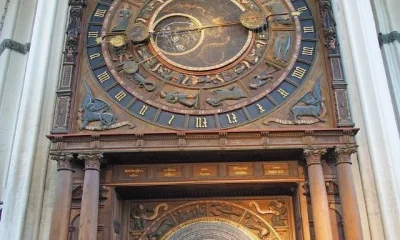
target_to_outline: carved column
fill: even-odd
[[[337,163],[336,163],[338,175],[339,192],[342,208],[342,213],[344,225],[344,233],[346,239],[359,240],[363,239],[360,215],[359,213],[359,209],[357,206],[357,199],[354,181],[353,180],[352,166],[351,159],[351,154],[356,153],[358,148],[354,147],[351,147],[349,148],[336,148],[335,151]]]
[[[82,198],[80,218],[79,235],[79,240],[97,240],[98,215],[99,195],[99,182],[100,168],[103,158],[102,154],[91,153],[93,154],[82,155],[78,156],[84,161],[85,167],[85,172]]]
[[[73,156],[72,154],[56,153],[51,155],[51,159],[57,161],[57,184],[55,196],[55,203],[53,212],[51,228],[50,237],[52,239],[67,240],[68,236],[68,231],[69,223],[72,192],[73,172],[74,172],[72,164]]]
[[[316,240],[332,240],[333,238],[330,220],[328,201],[324,177],[322,167],[321,160],[321,156],[328,151],[325,149],[305,149],[304,154],[307,162],[309,181],[312,209],[313,221]]]

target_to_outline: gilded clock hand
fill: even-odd
[[[210,28],[221,27],[237,25],[241,24],[241,22],[233,22],[231,23],[226,23],[220,24],[208,25],[197,27],[183,29],[171,30],[163,30],[153,31],[149,32],[150,35],[160,33],[167,33],[165,34],[171,33],[175,33],[191,31],[202,30]]]

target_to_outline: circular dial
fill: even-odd
[[[252,32],[241,25],[239,19],[245,8],[237,2],[233,0],[215,0],[211,5],[209,1],[201,1],[195,0],[188,4],[186,0],[169,0],[159,7],[154,13],[149,23],[152,34],[150,39],[151,45],[160,56],[167,62],[179,68],[194,71],[206,71],[223,67],[239,58],[248,47],[252,39]]]
[[[234,127],[255,120],[268,114],[285,102],[303,83],[313,64],[317,42],[313,17],[305,0],[275,0],[271,1],[257,0],[175,0],[124,1],[116,0],[110,5],[100,2],[95,8],[88,24],[86,43],[88,61],[96,80],[112,99],[133,115],[149,122],[170,128],[181,129],[203,130]],[[301,10],[300,16],[292,16],[295,10]]]

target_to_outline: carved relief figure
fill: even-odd
[[[239,212],[234,210],[231,205],[230,205],[215,204],[211,205],[211,214],[215,216],[220,216],[224,214],[227,215],[236,216],[238,217],[242,215],[243,214]]]
[[[269,203],[269,209],[273,211],[274,211],[274,213],[271,217],[271,221],[273,226],[275,227],[280,226],[287,226],[286,222],[287,216],[287,208],[283,205],[285,205],[285,202],[281,200],[279,200],[276,202],[273,201]]]
[[[103,101],[98,99],[95,99],[89,87],[85,81],[85,85],[87,94],[82,103],[82,122],[80,126],[80,130],[84,129],[91,122],[99,121],[101,129],[107,129],[116,121],[116,117],[110,105]]]
[[[280,33],[277,37],[275,41],[274,48],[274,59],[278,60],[279,61],[287,62],[288,54],[290,48],[291,42],[291,38],[289,32],[285,32],[287,33]]]
[[[314,117],[323,122],[326,121],[320,117],[322,108],[324,108],[324,104],[323,102],[322,95],[320,87],[320,81],[321,77],[317,81],[314,87],[313,91],[306,94],[302,97],[298,103],[302,103],[304,105],[297,104],[291,108],[290,112],[293,117],[293,121],[300,120],[299,117],[306,116],[310,116]]]
[[[239,87],[235,86],[229,89],[218,89],[213,91],[213,96],[207,99],[207,103],[214,107],[216,107],[222,105],[223,102],[227,100],[239,100],[246,97],[243,92]]]
[[[148,239],[151,240],[156,240],[160,239],[160,237],[164,235],[168,230],[174,226],[175,226],[173,222],[169,219],[166,219],[162,221],[158,228],[154,231],[148,234],[147,235]]]
[[[161,98],[165,99],[168,102],[173,104],[178,103],[190,108],[194,108],[197,109],[198,107],[198,95],[191,95],[179,92],[180,91],[175,91],[177,92],[161,92],[160,94]],[[188,100],[190,99],[194,99],[194,101],[192,102]]]
[[[250,214],[246,214],[245,218],[245,222],[244,225],[249,228],[257,231],[257,235],[261,238],[259,239],[267,239],[270,235],[271,232],[270,231],[267,226],[266,226],[259,220],[255,218],[251,215]]]
[[[121,18],[120,22],[114,27],[112,28],[112,32],[115,32],[126,31],[127,28],[129,23],[129,18],[130,18],[132,14],[130,10],[129,9],[129,5],[127,4],[125,4],[123,9],[119,12],[119,15]]]
[[[146,208],[141,204],[139,204],[131,210],[131,229],[134,230],[143,230],[145,227],[147,221],[151,221],[157,218],[159,211],[160,208],[163,208],[163,210],[167,210],[168,209],[168,205],[164,203],[160,204],[158,204],[154,209],[150,209]],[[149,217],[148,213],[152,213]]]

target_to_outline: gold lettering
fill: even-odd
[[[262,106],[263,105],[258,104],[256,105],[258,108],[260,113],[266,112],[265,111]]]
[[[116,96],[115,94],[115,99],[120,102],[121,101],[128,95],[123,91],[121,90]]]
[[[297,66],[295,70],[292,75],[294,77],[299,78],[297,79],[302,79],[304,76],[307,70],[306,70],[302,68]]]
[[[94,54],[93,54],[89,56],[91,60],[92,60],[101,56],[100,53],[96,53]]]
[[[239,122],[237,121],[237,117],[234,113],[230,114],[232,115],[226,114],[226,116],[228,120],[229,124],[233,124]]]
[[[108,10],[97,9],[94,15],[96,17],[104,17],[107,11]]]
[[[196,120],[196,128],[207,128],[207,118],[203,117],[205,118],[197,117]]]
[[[289,93],[284,90],[285,89],[280,88],[279,90],[278,88],[278,93],[280,93],[283,98],[285,98],[289,96]]]
[[[108,80],[110,79],[110,78],[109,74],[105,71],[104,72],[98,75],[97,77],[100,82],[103,83]]]
[[[306,26],[308,27],[303,27],[303,32],[306,33],[313,33],[314,31],[314,26]]]
[[[168,123],[170,125],[171,125],[175,117],[175,115],[172,115]]]
[[[306,55],[311,56],[313,55],[314,49],[313,47],[303,47],[302,51],[302,55]]]
[[[88,37],[91,38],[98,38],[99,32],[88,32]]]
[[[139,113],[141,116],[144,116],[147,110],[148,110],[148,106],[144,105],[143,105]]]

